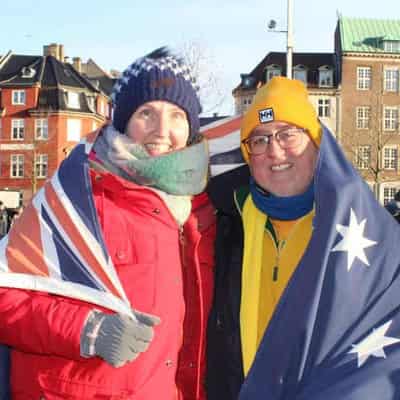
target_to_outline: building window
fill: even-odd
[[[385,205],[393,199],[398,189],[399,188],[395,187],[385,186],[383,190],[383,204]]]
[[[384,41],[383,44],[384,51],[389,52],[400,52],[400,41],[394,41],[386,40],[388,41]]]
[[[86,97],[89,109],[93,112],[94,112],[95,108],[95,98],[92,96],[87,95]]]
[[[384,107],[384,130],[391,131],[395,131],[398,127],[398,109],[395,107]]]
[[[385,146],[383,150],[383,168],[387,170],[397,170],[398,160],[398,150],[396,146]]]
[[[357,129],[369,129],[370,113],[370,108],[371,107],[367,106],[356,107],[356,125]]]
[[[371,87],[371,67],[357,67],[357,89],[360,90],[369,90]]]
[[[48,120],[46,119],[36,119],[35,122],[35,138],[39,140],[47,140],[48,138]]]
[[[370,167],[371,157],[371,146],[367,145],[363,146],[361,146],[357,147],[355,154],[355,164],[358,169],[363,170],[367,169]]]
[[[281,69],[280,67],[275,65],[276,66],[270,66],[266,68],[266,82],[267,82],[273,78],[275,76],[281,76]]]
[[[79,142],[81,138],[81,120],[77,119],[68,119],[67,122],[67,141],[72,141]]]
[[[333,71],[327,67],[324,68],[319,70],[319,86],[322,87],[332,87],[333,85]]]
[[[384,90],[388,92],[397,92],[399,89],[399,73],[398,69],[394,68],[386,68],[384,71]]]
[[[11,122],[11,139],[14,140],[23,140],[24,138],[24,120],[22,119],[12,119]]]
[[[48,155],[46,154],[40,154],[36,155],[35,165],[36,171],[36,177],[39,178],[47,178],[48,170]]]
[[[322,118],[324,117],[329,118],[330,116],[330,99],[318,99],[318,116]]]
[[[25,90],[12,90],[12,104],[15,105],[25,105],[26,96],[25,95]]]
[[[67,104],[69,108],[78,109],[80,108],[79,95],[79,93],[75,92],[69,92],[71,91],[67,92]]]
[[[297,65],[293,70],[294,79],[299,80],[306,84],[307,84],[307,71],[303,65]]]
[[[24,155],[20,154],[12,154],[11,157],[10,163],[11,167],[10,172],[10,177],[13,178],[23,178],[24,176]]]

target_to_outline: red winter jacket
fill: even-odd
[[[213,289],[213,244],[215,236],[215,221],[213,209],[205,193],[194,198],[192,214],[181,230],[163,201],[153,190],[130,183],[111,174],[91,174],[95,203],[106,244],[122,284],[133,308],[159,316],[162,322],[155,328],[155,336],[148,350],[133,361],[120,368],[114,368],[98,357],[86,359],[80,356],[80,336],[82,327],[93,305],[50,294],[14,289],[0,289],[0,343],[11,345],[11,390],[13,399],[87,399],[184,400],[205,399],[203,386],[205,362],[205,331]]]

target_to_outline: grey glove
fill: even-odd
[[[124,314],[106,314],[94,309],[89,315],[88,319],[83,328],[80,341],[81,355],[85,357],[91,357],[96,355],[104,359],[106,362],[115,367],[121,367],[126,363],[137,358],[140,353],[146,351],[154,335],[153,326],[158,325],[160,321],[159,317],[134,311],[137,321]]]

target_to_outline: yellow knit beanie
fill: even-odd
[[[274,77],[269,82],[258,89],[253,102],[243,117],[241,125],[241,140],[248,138],[253,130],[259,125],[274,121],[280,121],[290,123],[302,128],[306,129],[310,137],[318,147],[320,145],[322,130],[321,124],[319,123],[315,109],[309,100],[307,90],[304,84],[298,80],[293,80],[283,77]],[[248,161],[248,154],[243,144],[241,144],[241,150],[246,161]]]

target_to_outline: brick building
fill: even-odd
[[[347,156],[354,164],[381,202],[385,203],[391,199],[396,191],[400,189],[399,161],[400,139],[399,115],[400,109],[400,88],[399,84],[400,64],[400,21],[390,20],[362,19],[339,17],[335,33],[335,51],[337,55],[341,97],[341,105],[342,111],[338,122],[340,127],[339,141]]]
[[[113,81],[112,77],[91,77],[79,72],[80,68],[75,58],[75,66],[65,61],[63,45],[52,44],[44,47],[44,53],[40,56],[17,55],[10,52],[0,59],[0,187],[21,191],[25,203],[40,186],[50,177],[72,147],[86,134],[100,126],[110,117],[111,109],[109,95]]]

